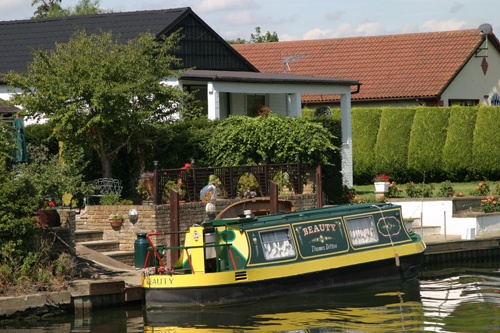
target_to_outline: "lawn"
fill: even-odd
[[[474,194],[470,194],[478,189],[476,188],[480,182],[468,182],[451,183],[456,196],[469,196]],[[354,189],[358,195],[358,198],[371,202],[376,201],[373,184],[366,185],[354,185]],[[497,191],[497,186],[500,182],[481,182],[481,183],[489,185],[489,191],[486,190],[487,194],[500,195]],[[406,184],[397,184],[395,185],[401,189],[400,195],[397,197],[403,198],[407,198],[409,197],[406,192]],[[435,188],[433,192],[432,197],[439,197],[439,192],[442,187],[442,183],[434,183]]]

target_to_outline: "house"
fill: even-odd
[[[343,172],[345,183],[352,185],[352,139],[350,118],[351,102],[351,91],[359,91],[359,84],[358,80],[322,76],[318,77],[286,73],[262,73],[226,42],[189,8],[130,12],[16,21],[0,22],[0,75],[9,71],[24,72],[32,58],[30,50],[34,48],[53,48],[56,43],[66,43],[77,29],[84,29],[88,33],[96,33],[100,31],[111,31],[115,34],[119,34],[123,42],[139,36],[142,33],[149,32],[159,36],[168,35],[181,29],[182,36],[178,50],[172,53],[183,60],[183,68],[190,69],[183,72],[179,78],[164,78],[168,83],[176,85],[188,91],[195,92],[198,99],[204,103],[209,119],[221,119],[231,115],[255,115],[262,105],[266,105],[276,114],[294,117],[300,115],[302,94],[335,94],[340,97],[341,113],[344,120],[342,124],[342,140]],[[7,101],[14,91],[4,82],[0,82],[0,98]]]
[[[415,106],[419,105],[434,106],[473,105],[500,105],[500,43],[487,24],[483,24],[479,29],[360,37],[233,45],[236,50],[262,72],[335,77],[349,77],[357,79],[362,85],[359,93],[352,95],[352,105],[362,107],[399,106]],[[331,94],[303,94],[301,104],[311,107],[327,105],[337,105],[339,97]]]
[[[15,114],[21,111],[20,109],[14,106],[11,106],[7,104],[4,100],[0,99],[0,121],[3,121],[11,124],[13,123]]]

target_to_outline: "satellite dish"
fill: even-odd
[[[478,29],[482,34],[492,34],[493,30],[491,24],[485,23],[483,24],[481,24]]]

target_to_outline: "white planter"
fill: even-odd
[[[390,183],[388,182],[374,182],[375,189],[375,193],[388,193],[389,191],[389,187]]]

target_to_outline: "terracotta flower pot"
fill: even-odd
[[[120,218],[115,219],[111,218],[110,217],[109,222],[112,227],[120,227],[122,224],[124,219]]]
[[[35,213],[35,217],[38,221],[38,225],[42,228],[58,227],[62,225],[61,224],[59,213],[54,209],[47,209],[49,210],[40,209]]]

